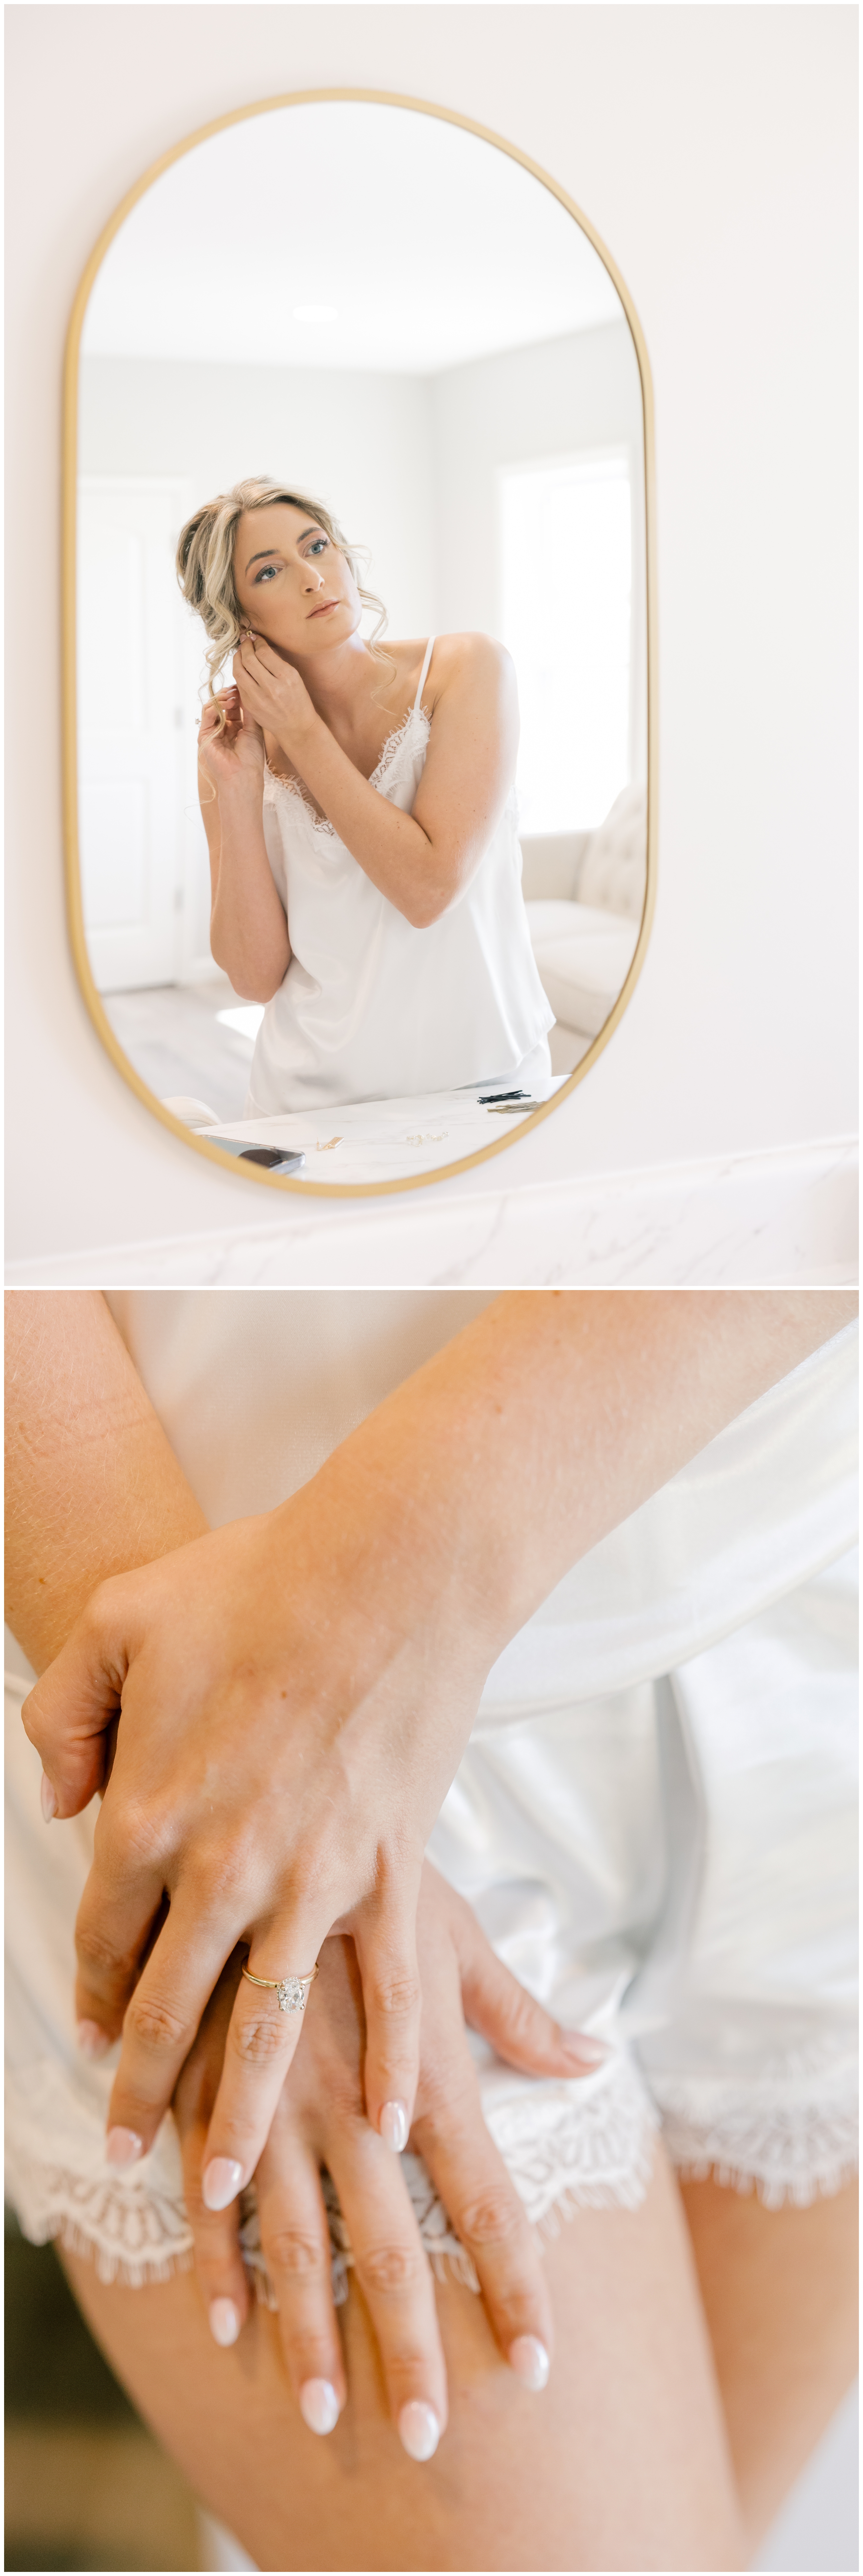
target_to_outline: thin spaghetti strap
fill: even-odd
[[[436,638],[432,635],[428,641],[413,709],[415,715],[420,709],[422,695],[430,664],[433,649]]]

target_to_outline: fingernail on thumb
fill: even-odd
[[[51,1783],[43,1771],[41,1779],[40,1790],[41,1807],[44,1820],[49,1823],[57,1813],[58,1801]]]

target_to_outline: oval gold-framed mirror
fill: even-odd
[[[623,278],[589,220],[556,180],[507,139],[444,106],[376,90],[324,88],[291,92],[230,111],[172,146],[131,187],[97,240],[76,292],[66,347],[63,452],[63,762],[67,908],[74,967],[92,1023],[119,1074],[157,1120],[210,1162],[276,1188],[334,1197],[373,1196],[425,1186],[486,1161],[543,1119],[583,1081],[622,1019],[644,962],[656,897],[657,765],[654,438],[651,375],[643,333]],[[491,1036],[477,1062],[457,1046],[415,1079],[332,1076],[329,1093],[237,1087],[258,1062],[271,1003],[212,951],[203,915],[203,831],[193,786],[205,635],[177,592],[174,559],[181,522],[201,508],[213,444],[202,431],[218,365],[218,417],[253,380],[262,418],[303,424],[348,419],[368,462],[373,592],[363,586],[363,499],[352,490],[346,556],[366,618],[365,654],[379,654],[396,692],[411,649],[378,641],[378,582],[401,602],[422,666],[365,782],[380,786],[393,747],[420,726],[419,776],[431,734],[426,678],[436,625],[444,648],[495,638],[513,656],[524,718],[518,773],[490,839],[505,872],[486,918],[491,949],[515,864],[522,980],[541,1008],[506,1049]],[[313,190],[321,167],[319,111],[353,111],[335,130],[350,204],[377,220],[387,259],[346,247],[350,227],[318,222],[311,268],[299,233],[302,301],[281,307],[278,271],[262,259],[252,298],[220,304],[212,281],[224,270],[241,206],[272,213],[267,184]],[[296,767],[281,777],[266,735],[270,799],[309,840],[312,875],[332,820]],[[399,522],[399,481],[410,484],[433,421],[435,506]],[[247,433],[221,489],[260,469]],[[195,710],[178,613],[195,632]],[[288,970],[320,994],[290,942]],[[468,524],[473,589],[459,579]],[[289,932],[292,914],[266,841]],[[446,918],[468,922],[460,892]],[[321,1153],[345,1176],[322,1177]],[[114,616],[120,564],[124,619]],[[408,790],[392,801],[413,816]]]

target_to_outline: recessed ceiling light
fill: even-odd
[[[339,318],[337,309],[324,304],[308,304],[294,307],[292,317],[301,322],[328,322]]]

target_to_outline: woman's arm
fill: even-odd
[[[100,1292],[9,1291],[5,1301],[6,1375],[6,1615],[17,1641],[38,1672],[56,1656],[97,1586],[108,1577],[166,1555],[203,1534],[208,1525],[153,1409]]]
[[[113,2036],[126,2021],[110,2116],[141,2149],[152,2141],[220,1970],[239,1939],[250,1943],[252,1971],[266,1978],[305,1973],[330,1930],[352,1931],[360,1961],[368,2035],[365,2100],[374,2127],[399,2104],[409,2123],[416,2087],[420,1998],[415,1951],[416,1900],[424,1846],[465,1746],[490,1665],[566,1570],[757,1397],[852,1317],[857,1302],[842,1292],[568,1292],[504,1296],[377,1409],[288,1503],[269,1515],[210,1534],[161,1564],[103,1586],[56,1663],[28,1700],[24,1717],[64,1815],[80,1811],[104,1780],[104,1741],[122,1707],[113,1771],[97,1829],[94,1866],[79,1916],[79,2009]],[[302,2021],[242,1983],[207,2147],[226,2200],[256,2166]],[[167,1889],[170,1911],[139,1974]]]
[[[264,745],[262,735],[249,716],[244,720],[237,690],[232,688],[204,709],[199,736],[199,795],[211,867],[211,949],[215,962],[229,974],[233,987],[243,998],[267,1003],[281,986],[291,957],[287,921],[269,863],[263,828]],[[220,711],[225,723],[216,730]]]
[[[515,773],[519,728],[515,672],[510,656],[493,640],[478,634],[441,639],[435,649],[435,705],[431,739],[412,815],[399,810],[363,777],[317,713],[300,676],[261,638],[245,640],[233,663],[243,709],[277,740],[341,839],[368,877],[415,928],[429,927],[458,900],[475,874],[503,808]]]

